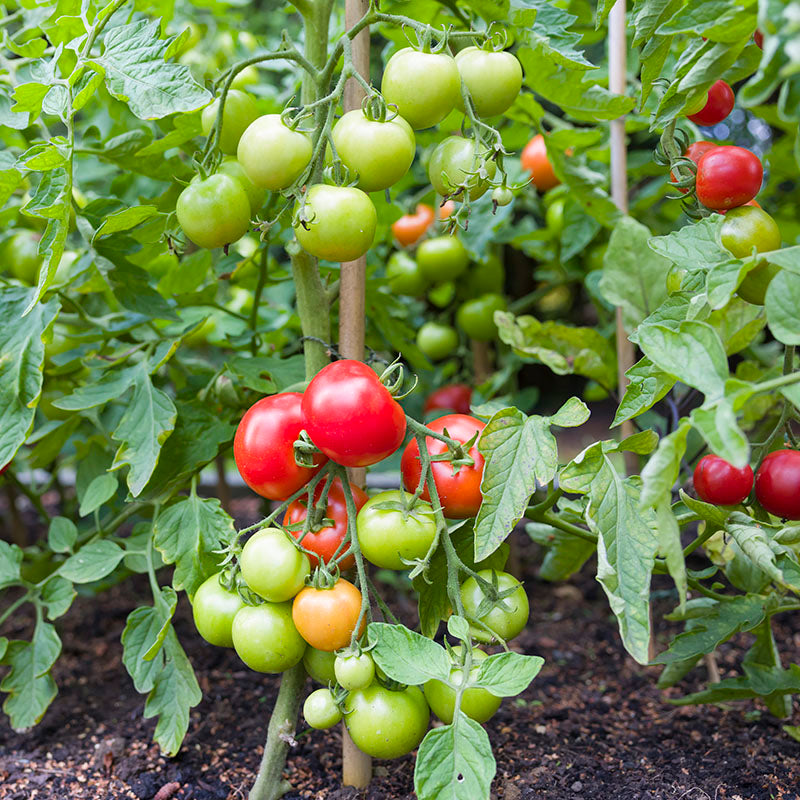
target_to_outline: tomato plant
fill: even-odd
[[[433,361],[439,361],[448,357],[458,348],[458,333],[451,325],[430,321],[421,326],[417,334],[417,345],[422,353]]]
[[[476,143],[470,139],[458,136],[450,136],[439,143],[430,158],[428,169],[429,180],[438,193],[444,196],[466,194],[470,200],[476,200],[487,191],[496,172],[495,162],[485,160],[476,150]]]
[[[418,247],[416,255],[417,262],[420,272],[425,279],[432,283],[440,283],[455,279],[465,271],[469,262],[468,252],[459,239],[453,236],[440,236],[423,241]]]
[[[411,296],[421,296],[429,286],[429,281],[422,273],[416,260],[406,252],[398,251],[393,253],[387,264],[386,276],[390,289],[394,292]]]
[[[468,90],[478,116],[489,117],[504,113],[509,109],[520,92],[522,84],[522,67],[514,54],[509,52],[495,52],[482,50],[476,47],[467,47],[457,53],[455,59],[461,78]],[[464,110],[463,101],[459,94],[456,104],[460,110]]]

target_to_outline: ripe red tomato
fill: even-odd
[[[724,145],[713,149],[703,155],[699,160],[696,181],[696,188],[698,200],[707,207],[714,210],[727,209],[744,205],[755,197],[761,187],[763,176],[763,168],[761,162],[754,153],[744,148]]]
[[[364,467],[377,463],[393,453],[401,444],[405,435],[406,423],[404,411],[368,365],[356,360],[342,360],[328,365],[315,376],[305,391],[302,403],[303,424],[312,441],[324,453],[339,464],[350,467]]]
[[[734,107],[735,99],[734,93],[729,84],[722,80],[717,80],[710,88],[708,92],[708,100],[702,109],[696,113],[690,114],[688,118],[697,124],[703,126],[710,126],[722,121],[728,116]]]
[[[308,482],[327,460],[326,456],[319,454],[314,457],[315,469],[298,466],[295,461],[293,445],[303,427],[301,411],[302,393],[291,392],[278,394],[261,399],[246,412],[237,429],[233,448],[236,465],[245,483],[259,495],[272,500],[286,499]]]
[[[763,50],[763,45],[764,37],[763,32],[757,29],[754,33],[753,38],[754,42],[759,48]]]
[[[333,519],[333,526],[322,527],[318,530],[310,530],[303,538],[301,543],[304,548],[314,553],[326,563],[332,559],[347,532],[348,521],[345,496],[340,479],[336,477],[330,486],[324,518]],[[307,515],[307,506],[305,500],[301,498],[291,503],[287,509],[283,522],[285,526],[303,522]],[[350,485],[357,511],[361,509],[368,499],[366,495],[358,486]],[[354,557],[350,554],[340,562],[340,570],[348,569],[354,565]],[[291,535],[299,541],[303,530],[291,530]],[[321,483],[315,491],[315,499],[319,498],[323,488]],[[318,564],[318,558],[309,556],[312,566]]]
[[[451,384],[439,388],[430,394],[424,404],[424,413],[442,409],[456,412],[460,414],[469,414],[472,390],[467,384]]]
[[[438,495],[446,517],[460,519],[475,516],[482,502],[480,487],[485,461],[478,449],[476,441],[469,450],[469,454],[474,461],[473,465],[454,466],[450,461],[432,461],[432,469]],[[473,417],[462,414],[449,414],[430,422],[428,428],[440,434],[447,428],[447,434],[456,441],[466,443],[478,432],[483,430],[485,423]],[[401,461],[401,470],[405,488],[411,492],[415,492],[420,481],[421,469],[418,444],[415,438],[405,448]],[[447,444],[427,436],[426,444],[431,456],[448,452]],[[430,499],[427,485],[421,497],[426,500]]]
[[[755,484],[756,498],[763,508],[776,516],[792,520],[800,520],[800,451],[782,449],[771,453],[764,458],[756,473]]]
[[[414,214],[406,214],[394,222],[391,227],[392,233],[399,244],[406,247],[415,244],[426,232],[434,220],[434,211],[431,206],[424,204],[418,204]]]
[[[330,652],[343,648],[350,644],[352,634],[356,627],[360,613],[362,598],[361,592],[350,582],[341,578],[330,588],[316,588],[308,585],[298,593],[292,604],[292,617],[295,627],[306,642],[316,649]],[[365,628],[366,619],[363,619],[359,633]]]
[[[693,479],[694,487],[699,498],[704,501],[716,505],[735,505],[742,502],[749,495],[753,485],[753,471],[749,465],[742,468],[737,468],[725,460],[715,455],[705,455],[698,463],[694,471]]]
[[[684,153],[685,157],[689,158],[697,164],[702,156],[707,152],[719,146],[717,144],[704,140],[700,140],[689,145]],[[670,176],[672,181],[676,181],[676,176],[671,171]],[[685,194],[688,190],[683,187],[678,190]]]
[[[547,157],[547,152],[544,137],[540,134],[535,136],[530,140],[521,153],[521,163],[523,168],[531,173],[533,183],[539,192],[544,192],[560,184],[560,180],[555,174],[552,166]]]

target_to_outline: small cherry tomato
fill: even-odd
[[[761,187],[763,176],[763,167],[757,156],[747,149],[735,146],[719,146],[704,154],[699,160],[696,181],[697,199],[708,208],[715,210],[728,209],[744,205],[755,197]]]
[[[299,633],[292,620],[292,603],[266,603],[256,606],[245,606],[239,610],[233,621],[232,630],[232,638],[234,647],[241,660],[256,672],[275,673],[285,671],[300,661],[306,648],[306,643]]]
[[[249,178],[255,186],[272,191],[277,191],[291,186],[300,176],[309,164],[313,152],[310,138],[303,132],[292,129],[284,124],[279,114],[270,114],[259,117],[250,124],[242,135],[236,151],[238,160]]]
[[[732,88],[723,80],[717,80],[710,88],[708,92],[708,98],[702,109],[695,113],[687,114],[688,118],[697,124],[703,126],[710,126],[722,121],[728,116],[734,107],[735,97]]]
[[[328,729],[340,722],[342,718],[342,712],[338,707],[331,691],[327,688],[322,688],[314,691],[306,698],[303,708],[303,716],[310,727],[317,729]]]
[[[239,610],[244,607],[244,603],[237,592],[226,589],[220,582],[220,576],[218,572],[205,580],[196,591],[192,601],[192,608],[195,625],[202,638],[211,644],[223,647],[233,647],[232,628],[234,618]]]
[[[317,649],[331,652],[348,646],[359,619],[362,600],[361,592],[347,580],[341,578],[330,588],[318,588],[308,586],[301,590],[295,598],[292,605],[292,618],[299,633],[306,642]],[[366,619],[363,619],[358,635],[365,627]]]
[[[758,501],[764,509],[778,517],[794,520],[800,519],[800,451],[782,449],[768,454],[763,460],[758,468],[755,479],[755,493]]]
[[[239,558],[242,576],[250,589],[264,599],[276,603],[286,601],[293,597],[303,588],[306,577],[310,574],[310,566],[308,556],[299,550],[291,540],[282,530],[275,528],[266,528],[254,534],[245,544]]]
[[[761,49],[763,50],[763,45],[764,37],[763,32],[757,29],[754,33],[753,38],[754,43]]]
[[[246,93],[235,89],[230,89],[227,94],[223,111],[222,124],[219,142],[220,151],[231,156],[236,153],[238,144],[244,132],[248,127],[259,115],[257,106],[253,98]],[[201,124],[203,135],[208,136],[216,120],[220,101],[216,99],[203,110],[201,116]]]
[[[430,282],[439,283],[452,280],[460,275],[466,270],[469,263],[469,256],[468,252],[460,240],[456,236],[444,235],[425,240],[418,246],[416,256],[418,266],[423,277]]]
[[[498,206],[503,207],[509,205],[513,200],[514,196],[512,190],[506,186],[498,186],[493,190],[492,197],[493,202]]]
[[[472,388],[464,384],[450,384],[437,389],[429,395],[424,404],[423,410],[426,415],[432,411],[445,410],[465,415],[469,415],[472,395]]]
[[[405,251],[396,251],[390,256],[386,269],[386,277],[390,288],[393,293],[416,297],[423,295],[430,284],[428,280],[422,273],[416,260]]]
[[[179,195],[176,206],[177,220],[187,237],[198,246],[211,249],[229,244],[238,240],[246,233],[250,225],[250,202],[246,192],[238,182],[229,176],[221,173],[217,173],[203,180],[193,180]]]
[[[468,192],[469,200],[476,200],[487,191],[496,172],[496,163],[492,160],[483,161],[481,157],[475,153],[475,142],[471,139],[458,136],[449,136],[440,142],[434,150],[429,161],[428,172],[430,182],[439,194],[445,196],[459,191],[460,186]],[[480,169],[485,170],[485,177],[481,177],[478,173]]]
[[[421,326],[417,334],[416,343],[421,352],[432,361],[437,362],[450,356],[458,348],[458,334],[452,326],[434,321],[428,321]]]
[[[438,205],[436,209],[436,220],[443,221],[450,218],[456,210],[456,203],[452,200],[447,200]]]
[[[544,137],[540,134],[533,137],[524,148],[521,155],[521,163],[523,168],[531,174],[533,183],[539,192],[545,192],[561,183],[554,171],[552,165],[548,159],[546,146]]]
[[[494,311],[505,311],[507,307],[505,299],[499,294],[488,293],[467,301],[459,307],[456,317],[456,321],[459,327],[472,339],[478,341],[491,341],[497,338],[497,327],[494,321]]]
[[[375,675],[375,667],[373,659],[366,651],[358,655],[354,654],[345,654],[336,656],[334,664],[334,670],[337,682],[345,689],[349,691],[365,688],[371,684]]]
[[[419,241],[434,221],[434,209],[426,204],[418,204],[414,214],[407,214],[401,217],[392,224],[391,229],[394,236],[400,245],[407,247],[412,245]]]
[[[706,455],[698,462],[693,475],[693,484],[698,497],[705,502],[716,505],[736,505],[746,499],[753,487],[753,472],[750,466],[738,468],[716,455]]]
[[[333,652],[319,650],[310,646],[306,650],[303,657],[304,667],[311,678],[317,682],[325,685],[334,683],[336,679],[335,672],[335,663],[336,657]]]
[[[461,585],[461,596],[466,615],[489,627],[496,634],[507,641],[517,636],[526,625],[529,615],[529,602],[521,583],[513,576],[507,573],[487,569],[479,571],[478,575],[486,581],[491,583],[495,575],[498,591],[503,592],[513,588],[515,590],[487,613],[478,618],[477,611],[485,597],[483,589],[474,578],[470,577]],[[490,642],[494,637],[486,630],[478,625],[470,627],[472,635],[477,641]]]

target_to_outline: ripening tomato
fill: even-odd
[[[364,467],[377,463],[395,452],[402,442],[406,432],[406,421],[403,409],[380,380],[372,368],[362,362],[348,359],[334,362],[326,366],[312,379],[303,396],[302,411],[304,428],[315,445],[332,460],[347,467]]]
[[[432,411],[445,410],[465,415],[469,415],[472,395],[472,388],[465,384],[450,384],[437,389],[429,395],[424,404],[423,410],[425,414]]]
[[[346,652],[335,657],[334,670],[337,682],[345,689],[349,691],[365,688],[371,684],[375,675],[375,667],[373,659],[367,651],[359,654]]]
[[[310,162],[313,150],[311,141],[306,133],[292,129],[283,122],[279,114],[270,114],[259,117],[251,123],[243,133],[236,151],[238,160],[249,178],[255,186],[272,191],[277,191],[289,187],[299,178]]]
[[[440,122],[453,110],[461,91],[461,78],[455,61],[448,53],[427,53],[408,48],[404,48],[395,53],[387,63],[382,77],[381,92],[387,103],[396,106],[401,116],[416,130],[430,127]]]
[[[266,528],[255,533],[245,544],[239,557],[242,576],[250,589],[262,598],[271,602],[283,602],[292,598],[303,588],[305,580],[310,573],[310,563],[307,555],[300,551],[284,531],[276,528]]]
[[[233,620],[240,609],[244,607],[244,602],[237,592],[228,590],[220,582],[221,575],[218,573],[211,576],[200,585],[192,599],[192,608],[195,625],[202,638],[214,645],[224,647],[233,647],[232,630]]]
[[[521,153],[521,166],[531,174],[533,183],[539,192],[545,192],[560,184],[560,180],[556,175],[548,158],[544,136],[540,134],[535,136],[530,140]]]
[[[235,616],[232,627],[233,646],[242,661],[254,671],[268,673],[283,672],[298,663],[302,658],[307,645],[295,626],[292,617],[292,604],[288,602],[284,603],[267,603],[256,606],[244,606]]]
[[[440,142],[434,150],[429,161],[428,172],[430,181],[438,193],[445,196],[458,192],[460,186],[468,193],[470,200],[476,200],[487,191],[496,172],[496,165],[493,159],[484,161],[475,151],[475,142],[471,139],[459,136],[449,136]],[[485,170],[485,178],[478,174],[480,169]]]
[[[233,453],[237,467],[245,483],[258,494],[271,500],[285,500],[307,483],[327,460],[324,454],[314,454],[315,468],[297,466],[295,459],[294,444],[304,426],[301,409],[303,394],[294,392],[287,392],[266,397],[256,402],[245,414],[238,426],[234,440]]]
[[[452,200],[446,200],[439,204],[436,209],[436,216],[437,220],[442,221],[449,219],[452,216],[456,209],[456,203]]]
[[[485,569],[478,572],[479,576],[490,583],[496,580],[498,591],[503,592],[514,589],[512,593],[497,603],[499,604],[481,616],[477,616],[478,609],[486,596],[482,587],[474,578],[470,577],[461,585],[461,596],[466,615],[487,626],[498,636],[507,641],[517,636],[525,626],[529,616],[529,601],[522,585],[515,577],[507,573]],[[489,642],[496,638],[486,630],[479,626],[470,626],[472,636],[478,641]]]
[[[456,53],[455,59],[461,79],[469,92],[477,117],[489,117],[504,113],[509,109],[520,92],[523,78],[521,64],[514,54],[505,51],[493,52],[470,46]],[[456,105],[460,111],[465,112],[463,97],[459,94]]]
[[[362,599],[361,592],[347,580],[341,578],[330,588],[318,588],[308,586],[301,590],[295,598],[292,605],[292,618],[299,633],[306,642],[317,649],[331,652],[345,647],[350,644],[353,632],[356,628],[360,614]],[[366,619],[362,619],[359,635],[365,627]]]
[[[762,507],[775,516],[792,520],[800,520],[800,451],[785,449],[772,452],[765,457],[758,468],[755,479],[755,495]]]
[[[219,141],[220,150],[225,154],[232,155],[236,153],[238,144],[244,132],[248,127],[259,115],[258,109],[254,100],[250,95],[236,89],[230,89],[227,94],[223,111],[222,126]],[[216,120],[219,106],[218,99],[203,109],[201,117],[201,124],[203,135],[208,136]]]
[[[763,50],[764,35],[762,31],[757,29],[754,33],[753,38],[754,43],[761,49]]]
[[[241,238],[247,231],[250,225],[250,202],[246,192],[238,182],[229,176],[219,172],[203,180],[194,180],[182,191],[177,200],[176,211],[178,222],[188,238],[198,246],[210,249],[227,245]]]
[[[482,502],[480,488],[485,460],[478,449],[476,439],[467,453],[475,462],[471,465],[454,465],[449,461],[433,461],[431,465],[435,484],[445,516],[458,519],[475,516]],[[471,416],[460,414],[450,414],[436,419],[427,426],[438,434],[446,431],[451,438],[463,444],[469,441],[485,427],[485,423]],[[413,439],[405,448],[401,461],[401,469],[404,487],[411,492],[415,492],[420,482],[421,466],[417,441]],[[448,452],[448,446],[440,440],[426,437],[426,445],[431,456],[441,455]],[[427,484],[422,495],[423,499],[430,500]]]
[[[761,162],[753,152],[741,147],[724,145],[715,148],[704,154],[699,160],[696,181],[697,199],[708,208],[715,210],[728,209],[744,205],[755,197],[761,187],[763,176],[763,168]]]
[[[457,278],[466,270],[469,263],[469,253],[459,238],[449,235],[444,235],[424,240],[417,248],[416,259],[422,276],[431,283],[439,283]]]
[[[392,233],[399,244],[405,247],[411,246],[420,240],[433,222],[435,217],[433,208],[425,204],[417,204],[414,214],[406,214],[394,222],[391,227]]]
[[[433,321],[427,321],[419,328],[416,339],[417,346],[426,357],[435,362],[449,357],[458,348],[458,332],[450,325]]]
[[[717,80],[710,88],[708,92],[708,98],[701,110],[687,115],[689,119],[701,126],[710,126],[722,121],[728,116],[734,107],[735,97],[730,85],[723,80]]]
[[[310,530],[303,537],[302,529],[290,531],[291,535],[298,540],[305,549],[317,555],[308,556],[312,566],[316,565],[319,559],[327,563],[331,561],[347,534],[348,520],[345,495],[340,480],[337,476],[332,483],[328,492],[327,503],[323,518],[334,520],[333,525]],[[307,515],[307,505],[304,499],[298,499],[288,506],[283,522],[284,526],[294,525],[303,522]],[[367,502],[367,496],[359,487],[350,484],[357,512]],[[353,555],[349,554],[339,564],[341,570],[349,569],[355,564]],[[323,487],[321,483],[315,491],[315,502],[321,495]],[[349,544],[340,554],[349,551]]]
[[[389,258],[386,269],[386,276],[389,287],[393,293],[416,297],[423,295],[430,284],[428,280],[422,273],[416,260],[405,251],[395,251]]]
[[[706,455],[698,462],[693,475],[693,484],[698,497],[705,502],[716,505],[735,505],[740,503],[748,497],[753,486],[753,471],[749,465],[742,468],[737,468],[725,460],[715,455]]]

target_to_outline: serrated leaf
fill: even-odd
[[[512,697],[522,693],[538,674],[545,661],[542,657],[523,655],[512,652],[493,654],[481,662],[478,672],[474,680],[475,685],[484,688],[497,697]]]
[[[670,234],[651,238],[648,243],[652,250],[680,267],[690,271],[707,270],[717,264],[730,260],[730,252],[720,246],[718,235],[723,219],[720,215],[714,215],[691,225],[685,225]]]
[[[735,512],[729,516],[725,526],[727,531],[736,542],[741,550],[752,562],[756,566],[773,580],[780,585],[785,585],[784,578],[776,563],[776,554],[769,545],[769,538],[763,527],[759,525],[749,516],[740,512]]]
[[[526,0],[523,11],[512,11],[512,21],[527,42],[543,56],[570,69],[591,69],[594,65],[586,59],[582,51],[576,49],[582,38],[580,34],[570,30],[577,18],[564,9],[544,0]],[[535,9],[536,15],[532,25],[522,18],[522,14],[529,13],[529,9]],[[518,5],[514,1],[512,9]]]
[[[130,207],[118,212],[106,216],[94,235],[93,240],[122,231],[127,231],[146,221],[159,213],[158,209],[154,206],[148,205]]]
[[[748,463],[750,451],[748,439],[738,426],[736,415],[729,400],[725,397],[711,402],[707,401],[703,405],[692,410],[689,418],[708,444],[711,451],[739,468],[743,467]]]
[[[9,543],[0,538],[0,589],[4,588],[17,582],[20,580],[20,568],[23,558],[23,551],[18,545]]]
[[[625,372],[629,382],[616,413],[612,426],[613,427],[646,411],[666,395],[676,382],[675,378],[651,362],[648,358],[644,357]]]
[[[114,571],[125,552],[115,543],[108,540],[99,539],[90,542],[85,545],[61,565],[58,572],[61,576],[75,583],[87,583],[98,580]]]
[[[546,548],[544,558],[539,571],[539,578],[551,582],[559,582],[567,579],[580,570],[589,558],[594,554],[596,547],[592,542],[563,532],[548,525],[539,523],[528,523],[526,527],[526,531],[532,539]]]
[[[800,322],[798,318],[797,310],[800,299],[800,275],[782,269],[773,279],[768,286],[765,301],[765,307],[769,328],[775,338],[787,345],[800,345]]]
[[[691,426],[687,419],[683,419],[677,429],[660,440],[657,450],[648,461],[641,473],[643,484],[640,501],[643,506],[656,506],[663,500],[668,499],[674,486],[680,475],[681,463],[686,451],[686,442]]]
[[[136,690],[141,693],[148,692],[154,687],[156,679],[164,664],[164,658],[161,648],[169,630],[171,618],[175,608],[176,595],[171,589],[172,595],[164,595],[165,602],[150,606],[140,606],[129,614],[121,638],[123,649],[123,663],[132,679]]]
[[[412,631],[401,625],[392,625],[385,623],[370,623],[368,630],[369,642],[376,644],[370,652],[377,665],[392,679],[407,685],[420,685],[433,678],[445,681],[449,679],[451,663],[444,648],[428,638]]]

